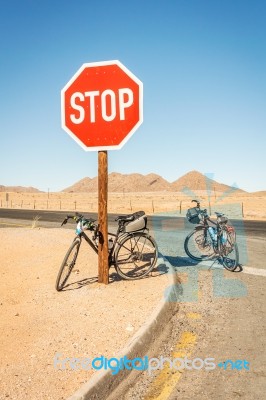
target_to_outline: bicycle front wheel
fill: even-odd
[[[215,253],[212,240],[209,234],[208,229],[202,226],[192,231],[186,238],[184,244],[184,249],[187,255],[192,259],[198,261],[206,260],[212,258]]]
[[[64,258],[58,274],[56,282],[56,286],[55,286],[57,291],[61,291],[64,288],[67,281],[75,265],[79,250],[81,242],[80,238],[76,238],[71,245]]]
[[[115,264],[118,275],[125,279],[129,280],[133,280],[141,278],[147,275],[151,272],[155,265],[157,260],[158,254],[157,246],[155,242],[152,237],[147,234],[143,233],[139,233],[135,232],[127,236],[119,243],[115,256]]]

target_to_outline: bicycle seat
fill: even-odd
[[[215,212],[215,214],[218,216],[216,217],[221,217],[225,215],[224,213]]]
[[[146,214],[145,213],[144,211],[139,211],[132,214],[124,215],[122,215],[118,216],[115,220],[117,221],[128,222],[132,221]]]
[[[134,220],[134,216],[131,214],[129,215],[120,215],[114,220],[119,221],[117,220],[127,222],[129,221],[133,221]]]

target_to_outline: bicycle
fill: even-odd
[[[217,219],[216,221],[212,220],[209,216],[206,209],[200,209],[200,202],[197,200],[192,200],[192,202],[196,202],[197,205],[187,211],[187,218],[189,222],[197,225],[192,232],[189,233],[184,242],[184,248],[187,255],[194,260],[199,261],[213,259],[218,260],[228,271],[234,271],[239,265],[239,253],[238,246],[236,242],[236,233],[234,227],[228,224],[228,219],[223,213],[215,212]]]
[[[145,277],[152,271],[157,261],[158,254],[158,250],[156,242],[149,234],[149,230],[147,227],[147,218],[143,210],[132,214],[118,216],[115,220],[118,224],[116,234],[108,232],[108,263],[109,267],[114,266],[118,275],[124,279],[133,280]],[[98,254],[98,247],[99,241],[103,238],[99,229],[99,225],[95,224],[96,220],[90,218],[86,218],[77,212],[74,216],[68,215],[61,224],[61,226],[65,225],[69,219],[73,219],[77,224],[75,233],[76,235],[63,260],[56,281],[56,290],[60,291],[64,288],[69,277],[76,263],[80,247],[83,239],[87,242],[90,247]],[[86,230],[92,234],[89,237],[84,231]]]

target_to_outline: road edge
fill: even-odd
[[[178,298],[175,295],[177,282],[179,283],[176,272],[171,264],[164,259],[164,264],[166,264],[169,269],[167,273],[168,277],[168,284],[164,291],[164,296],[154,309],[150,316],[146,321],[120,352],[115,357],[119,359],[126,356],[129,359],[133,359],[137,357],[144,357],[148,351],[151,345],[161,332],[163,326],[167,324],[178,309],[178,303],[172,299]],[[106,370],[102,370],[94,374],[91,379],[66,400],[104,400],[126,379],[131,372],[130,370],[125,369],[113,376],[111,369]]]

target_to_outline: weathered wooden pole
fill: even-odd
[[[109,280],[108,250],[107,216],[108,188],[108,158],[107,151],[99,151],[98,154],[98,215],[99,229],[100,237],[99,235],[98,258],[98,279],[99,283],[109,284]]]

